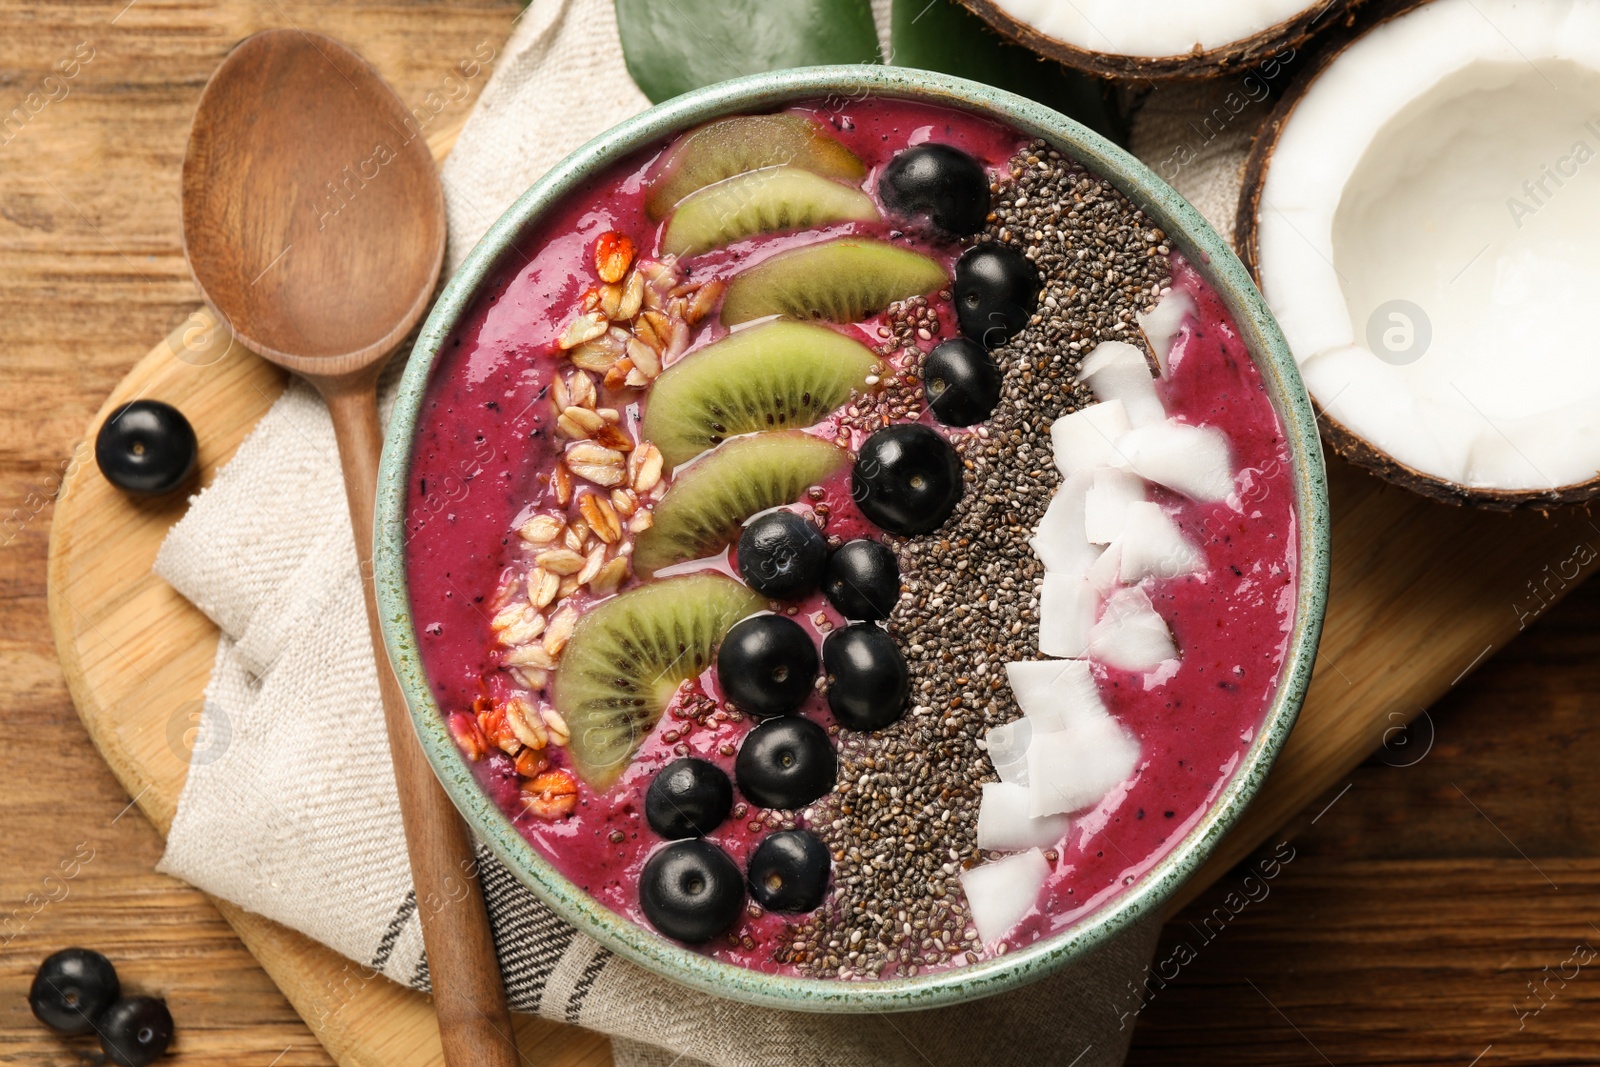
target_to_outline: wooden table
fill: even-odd
[[[180,1016],[182,1063],[281,1067],[330,1061],[203,896],[152,871],[162,844],[88,744],[60,677],[46,619],[44,566],[52,495],[84,425],[117,379],[199,303],[180,254],[177,178],[190,113],[205,78],[232,42],[264,26],[300,25],[345,37],[376,63],[408,102],[437,111],[438,124],[460,122],[482,82],[453,72],[483,41],[498,49],[518,8],[505,0],[402,6],[190,2],[20,5],[0,7],[0,117],[18,107],[29,117],[0,131],[0,741],[0,751],[28,767],[0,777],[0,1062],[67,1065],[78,1060],[32,1021],[23,998],[37,959],[63,944],[94,944],[115,957],[128,985],[168,995]],[[1206,892],[1167,928],[1150,1003],[1138,1016],[1133,1063],[1336,1064],[1600,1062],[1600,820],[1600,732],[1586,729],[1600,690],[1594,635],[1600,627],[1600,585],[1577,592],[1435,708],[1409,745],[1370,762],[1307,811],[1275,878],[1246,880],[1247,864]],[[580,1040],[561,1064],[604,1062],[604,1049]],[[78,54],[76,76],[45,82],[55,64]]]

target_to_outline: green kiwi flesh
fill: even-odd
[[[764,598],[723,574],[703,573],[651,581],[607,600],[582,614],[563,652],[554,680],[554,703],[570,730],[569,752],[577,775],[600,792],[613,785],[658,720],[680,684],[706,670],[722,637],[735,622],[766,607]]]
[[[662,240],[663,251],[676,256],[688,256],[720,247],[752,235],[812,228],[847,222],[875,222],[881,218],[871,199],[859,190],[797,167],[779,166],[739,174],[691,194],[680,203],[668,221]]]
[[[783,315],[798,319],[818,318],[840,323],[857,323],[896,301],[931,292],[949,283],[944,267],[930,257],[882,241],[856,238],[839,238],[777,254],[734,276],[727,289],[721,313],[723,323],[729,326],[770,315]]]
[[[754,514],[798,500],[808,487],[816,484],[849,462],[849,452],[827,441],[798,430],[759,433],[729,441],[678,474],[653,511],[653,525],[638,536],[633,552],[635,572],[647,576],[675,563],[702,558],[718,552],[738,535],[743,522]]]
[[[765,167],[795,166],[826,177],[859,182],[867,174],[863,162],[841,144],[824,133],[819,123],[800,115],[776,114],[734,117],[715,121],[683,135],[664,155],[651,179],[645,207],[652,220],[664,217],[690,193],[735,175]]]
[[[658,447],[670,469],[727,439],[759,431],[791,429],[812,425],[867,386],[865,380],[881,362],[866,346],[824,325],[777,320],[733,333],[670,366],[652,385],[641,429],[642,436]]]

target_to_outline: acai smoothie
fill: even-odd
[[[480,783],[536,850],[581,889],[618,914],[716,959],[765,972],[854,981],[901,977],[978,962],[1052,935],[1103,906],[1164,857],[1206,813],[1254,741],[1277,689],[1295,618],[1296,533],[1287,439],[1246,347],[1216,292],[1116,187],[1049,146],[967,111],[891,99],[827,100],[712,122],[597,174],[524,235],[437,358],[419,420],[408,490],[406,566],[421,655],[437,701]]]

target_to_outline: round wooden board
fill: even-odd
[[[102,421],[117,407],[140,396],[164,400],[182,409],[196,427],[201,451],[197,492],[231,456],[285,387],[285,375],[241,346],[202,308],[140,361],[107,400],[76,449],[57,500],[50,541],[48,585],[51,623],[68,688],[91,739],[140,809],[164,835],[171,824],[188,769],[187,733],[195,726],[219,639],[215,625],[151,571],[165,532],[186,512],[187,492],[156,500],[138,500],[118,491],[101,476],[93,461],[92,442]],[[335,1060],[347,1067],[428,1067],[443,1064],[436,1020],[427,997],[378,977],[291,930],[216,899],[212,900]],[[537,1062],[568,1067],[603,1067],[611,1062],[607,1041],[600,1035],[527,1016],[517,1016],[519,1045],[526,1053],[538,1049]]]

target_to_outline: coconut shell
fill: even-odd
[[[1252,68],[1287,50],[1298,49],[1316,33],[1347,20],[1366,0],[1327,0],[1310,4],[1295,16],[1251,36],[1208,51],[1197,49],[1187,54],[1161,57],[1130,56],[1081,48],[1042,33],[996,6],[991,0],[959,0],[1003,36],[1039,54],[1074,68],[1111,80],[1134,81],[1189,80],[1206,78]]]
[[[1376,27],[1425,4],[1430,0],[1381,0],[1367,5],[1321,40],[1317,52],[1285,87],[1282,95],[1257,136],[1243,172],[1243,187],[1237,210],[1234,241],[1238,255],[1259,287],[1259,224],[1261,199],[1267,173],[1282,131],[1317,78],[1356,41]],[[1587,504],[1600,495],[1600,477],[1547,490],[1515,490],[1472,487],[1425,473],[1404,464],[1331,416],[1316,404],[1323,441],[1337,454],[1385,480],[1426,497],[1448,504],[1500,511],[1523,509],[1545,510],[1556,507]]]

